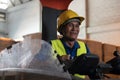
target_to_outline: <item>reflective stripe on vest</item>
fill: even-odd
[[[51,41],[52,45],[52,47],[57,53],[57,54],[61,55],[59,56],[66,55],[67,54],[63,45],[61,41],[62,40],[56,39],[58,40],[53,40]],[[81,47],[77,49],[77,56],[80,56],[82,54],[86,54],[87,50],[86,49],[85,43],[81,41],[77,41],[80,46]],[[83,79],[86,77],[84,75],[75,74],[73,75],[79,77]]]

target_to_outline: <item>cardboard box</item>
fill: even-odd
[[[42,37],[42,33],[37,32],[39,33],[34,33],[28,34],[23,36],[23,38],[30,37],[32,39],[41,39]]]
[[[97,41],[89,40],[87,40],[86,43],[91,52],[91,53],[95,54],[99,56],[101,62],[103,60],[103,56],[102,47],[102,43]]]
[[[103,55],[104,61],[105,62],[106,62],[112,59],[113,57],[114,59],[114,55],[113,54],[117,47],[117,46],[109,44],[103,44],[103,49],[104,57]]]
[[[9,48],[13,45],[11,44],[15,44],[17,42],[9,38],[7,38],[1,37],[0,40],[0,51],[1,51],[6,48]]]

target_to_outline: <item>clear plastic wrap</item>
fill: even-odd
[[[57,77],[70,80],[71,79],[69,74],[68,72],[64,72],[62,68],[62,64],[61,66],[57,58],[56,58],[52,56],[56,53],[53,53],[52,48],[50,44],[42,40],[38,39],[32,39],[28,37],[29,38],[27,38],[22,42],[17,43],[13,45],[11,49],[4,49],[4,50],[0,52],[0,74],[2,74],[4,72],[10,72],[11,74],[11,70],[13,72],[22,73],[20,72],[25,73],[30,73],[38,75],[43,75],[47,77],[48,76]]]

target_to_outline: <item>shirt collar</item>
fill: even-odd
[[[76,40],[73,47],[74,48],[80,48],[80,46]],[[66,48],[70,48],[63,40],[62,38],[61,40],[63,44]]]

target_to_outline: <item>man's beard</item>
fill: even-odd
[[[73,38],[70,38],[65,36],[64,39],[68,41],[75,41],[77,39]]]

